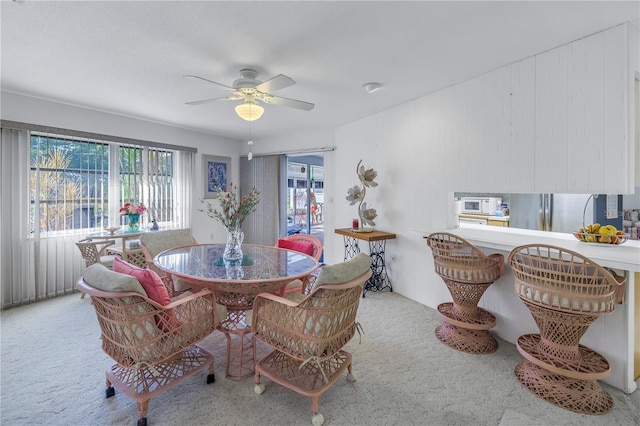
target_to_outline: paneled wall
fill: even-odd
[[[633,26],[622,25],[509,65],[337,129],[335,163],[337,187],[330,189],[326,197],[335,199],[333,218],[327,222],[325,243],[333,261],[342,261],[342,239],[338,236],[331,237],[332,227],[347,227],[356,209],[344,201],[347,188],[357,183],[354,168],[359,160],[378,171],[380,186],[367,192],[367,204],[378,211],[377,228],[398,234],[398,239],[387,243],[388,266],[397,292],[432,307],[448,296],[433,272],[430,254],[421,236],[426,232],[446,228],[450,209],[446,194],[453,191],[522,193],[533,192],[578,193],[634,193],[634,183],[633,104],[633,81],[638,62],[637,32]]]

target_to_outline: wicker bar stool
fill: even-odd
[[[580,344],[580,340],[589,327],[599,316],[611,313],[614,309],[614,299],[617,286],[624,284],[624,277],[619,277],[578,253],[558,247],[540,244],[531,244],[514,248],[507,259],[514,271],[516,293],[530,311],[541,333],[520,336],[517,343],[518,352],[526,359],[515,368],[516,377],[527,389],[539,397],[555,405],[575,412],[587,414],[605,414],[613,408],[613,399],[596,383],[610,374],[610,365],[602,355]]]
[[[436,335],[441,342],[454,349],[473,354],[486,354],[496,352],[498,345],[496,339],[487,331],[495,326],[497,320],[492,313],[477,306],[480,299],[488,287],[504,274],[504,257],[500,254],[486,255],[480,250],[465,240],[453,234],[441,232],[432,234],[425,238],[433,254],[435,271],[444,281],[453,299],[453,303],[443,303],[438,306],[438,313],[444,322],[435,329]]]

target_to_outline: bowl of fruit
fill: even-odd
[[[607,245],[619,245],[624,243],[629,239],[629,235],[620,230],[617,230],[615,226],[611,225],[601,225],[598,223],[594,223],[582,228],[572,234],[578,239],[583,242]]]

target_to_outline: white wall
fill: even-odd
[[[202,154],[231,157],[232,181],[239,182],[239,156],[243,145],[236,140],[155,123],[54,102],[10,93],[2,92],[0,102],[1,119],[87,132],[103,134],[195,148],[199,151],[196,160],[196,176],[202,176]],[[192,222],[194,237],[200,242],[216,241],[221,242],[226,240],[224,227],[198,210],[201,206],[198,198],[202,193],[202,180],[198,178],[194,194],[196,196]]]
[[[559,118],[541,105],[543,96],[537,92],[536,73],[541,67],[537,57],[519,62],[338,128],[336,132],[336,149],[333,161],[336,186],[325,188],[325,196],[336,200],[332,214],[327,216],[325,242],[329,256],[325,257],[327,264],[342,261],[342,237],[330,232],[335,227],[348,227],[357,209],[344,200],[348,188],[358,182],[354,169],[359,160],[378,171],[378,187],[367,191],[367,206],[377,208],[376,228],[397,234],[397,239],[387,242],[386,260],[394,291],[435,309],[441,302],[452,300],[445,285],[434,272],[432,255],[422,236],[447,228],[448,194],[454,191],[498,192],[571,192],[576,188],[587,194],[591,188],[603,189],[605,193],[619,193],[629,186],[637,162],[633,141],[623,127],[628,124],[627,115],[635,110],[633,102],[607,110],[602,94],[612,86],[606,82],[614,77],[591,79],[598,87],[588,86],[597,96],[584,95],[579,89],[559,91],[566,102],[581,110],[600,111],[580,120],[590,120],[589,127],[574,117]],[[489,288],[479,304],[498,315],[498,324],[493,332],[514,344],[519,335],[538,330],[529,313],[513,292],[513,276],[509,272]],[[620,156],[625,173],[616,173],[616,179],[605,179],[602,170],[577,167],[576,158],[583,164],[585,144],[576,143],[575,135],[593,125],[600,122],[599,137],[591,137],[587,145],[598,159],[610,151]],[[628,330],[623,309],[618,310],[595,324],[585,338],[585,342],[597,342],[606,328]],[[607,382],[626,391],[626,361],[615,353],[616,369]],[[555,84],[554,77],[565,75],[565,65],[560,61],[553,72],[545,72],[544,77]],[[567,48],[544,53],[547,66],[551,57],[566,55],[574,50]],[[630,93],[618,82],[618,97],[628,100]],[[602,61],[607,51],[601,42],[594,54]],[[586,40],[579,42],[581,55],[589,57]],[[623,70],[626,64],[624,55],[617,55],[619,68]],[[625,348],[626,336],[624,331],[615,341]],[[538,126],[540,116],[547,119],[549,126]],[[547,88],[545,93],[557,94],[559,90]],[[631,76],[620,72],[619,77],[625,81]],[[624,36],[618,27],[612,35]],[[610,126],[612,120],[621,126]]]

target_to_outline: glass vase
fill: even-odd
[[[244,238],[244,234],[240,227],[235,228],[227,229],[227,237],[226,246],[223,255],[223,259],[228,260],[242,260],[243,254],[241,246]]]
[[[128,214],[129,221],[128,219],[128,230],[131,232],[135,232],[139,231],[140,222],[140,214],[138,213]]]
[[[226,271],[226,278],[229,280],[241,280],[244,276],[244,271],[241,265],[242,259],[232,260],[224,259],[224,263]]]

